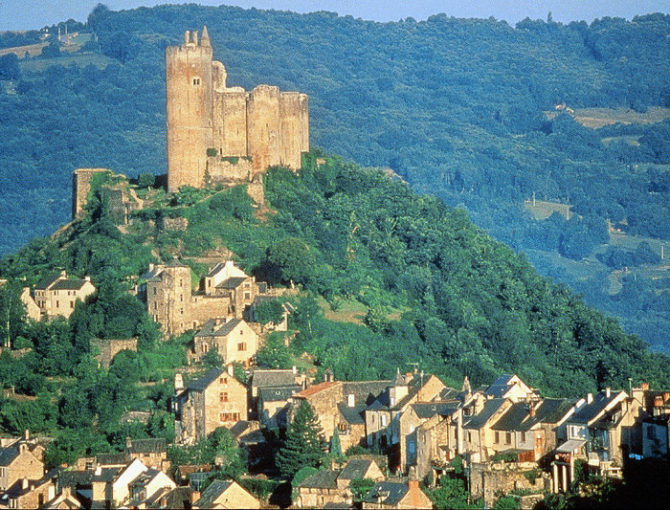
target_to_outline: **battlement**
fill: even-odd
[[[168,191],[173,192],[185,185],[202,188],[208,179],[214,182],[259,182],[259,178],[269,166],[282,165],[297,171],[301,165],[302,153],[309,151],[309,128],[308,95],[297,92],[281,92],[277,86],[261,84],[249,92],[240,87],[226,87],[227,74],[224,64],[212,59],[212,45],[205,26],[199,40],[197,31],[185,31],[183,45],[166,48],[167,121],[168,141]],[[243,158],[242,164],[230,164],[234,158]]]

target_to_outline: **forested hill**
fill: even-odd
[[[624,234],[664,240],[670,238],[670,123],[659,109],[670,102],[670,16],[659,14],[626,20],[606,18],[589,24],[526,20],[513,27],[495,20],[461,20],[439,15],[420,23],[413,20],[381,24],[322,12],[308,15],[223,7],[164,6],[117,12],[98,6],[85,25],[69,29],[96,35],[78,48],[49,46],[47,56],[3,62],[0,74],[0,177],[2,181],[0,251],[7,253],[37,234],[45,235],[69,217],[70,172],[78,166],[106,166],[129,174],[165,172],[164,47],[180,42],[184,31],[208,25],[216,58],[226,63],[229,83],[249,89],[262,82],[310,94],[312,143],[366,165],[389,166],[419,191],[430,191],[452,206],[462,205],[476,223],[518,250],[526,250],[541,270],[571,284],[594,303],[622,316],[627,327],[661,348],[670,335],[669,281],[647,271],[616,275],[610,286],[611,271],[659,261],[642,246],[608,247],[607,219]],[[538,199],[572,205],[573,217],[570,222],[556,215],[543,222],[531,218],[522,205],[534,193]],[[623,122],[593,129],[580,125],[580,108],[606,107],[640,115],[617,118]],[[588,264],[571,263],[589,257]]]
[[[307,351],[316,367],[332,369],[337,378],[346,380],[388,378],[398,369],[413,364],[458,385],[465,374],[476,384],[489,382],[501,373],[516,373],[549,396],[574,396],[606,386],[627,388],[628,380],[650,382],[655,387],[670,386],[670,357],[651,354],[642,340],[625,334],[617,322],[586,306],[578,296],[538,275],[525,259],[472,224],[462,209],[449,210],[439,198],[417,195],[406,184],[382,171],[362,168],[333,157],[317,165],[319,154],[309,155],[300,176],[282,168],[269,171],[265,184],[269,210],[255,209],[243,188],[198,190],[187,188],[172,197],[160,189],[135,188],[144,201],[144,208],[131,214],[131,224],[118,229],[98,191],[93,193],[87,217],[54,237],[34,242],[0,262],[0,274],[14,281],[34,282],[47,272],[63,266],[70,274],[89,275],[100,291],[84,306],[78,306],[65,330],[61,321],[35,329],[15,324],[13,334],[29,338],[36,352],[20,361],[50,368],[35,370],[46,375],[76,375],[88,358],[91,338],[140,337],[140,356],[164,349],[152,335],[155,328],[137,298],[126,292],[153,261],[177,258],[189,264],[200,278],[209,270],[198,258],[207,250],[230,249],[246,271],[275,286],[296,284],[304,291],[289,299],[294,303],[293,327],[299,331],[288,352],[281,341],[258,359],[289,367]],[[186,229],[167,228],[164,218],[184,217],[189,221]],[[24,372],[17,368],[2,380],[21,387],[28,383],[14,380]],[[149,370],[150,361],[141,361],[139,370]],[[17,364],[13,357],[3,354],[1,360]]]

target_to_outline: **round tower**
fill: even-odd
[[[212,49],[206,27],[205,27],[199,44],[197,31],[186,31],[183,45],[166,48],[166,89],[168,172],[168,192],[175,192],[182,186],[187,185],[201,187],[204,181],[208,149],[212,146]]]

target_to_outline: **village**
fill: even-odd
[[[288,298],[301,290],[293,287],[273,287],[242,270],[232,258],[220,258],[194,286],[192,268],[176,257],[146,266],[146,272],[136,276],[131,292],[166,338],[193,331],[186,355],[188,365],[174,375],[170,411],[174,418],[174,445],[162,438],[127,439],[124,451],[84,457],[48,470],[44,456],[50,438],[25,435],[0,438],[0,508],[78,509],[83,508],[358,508],[367,509],[434,508],[429,492],[451,477],[465,481],[468,501],[489,508],[505,497],[513,497],[520,508],[531,508],[550,494],[568,493],[589,474],[620,481],[629,459],[667,458],[670,452],[670,389],[652,388],[646,382],[624,388],[606,388],[574,398],[545,397],[515,374],[501,374],[484,386],[473,386],[466,376],[460,388],[448,387],[437,375],[399,365],[393,378],[378,380],[337,380],[329,368],[318,373],[311,367],[260,368],[256,358],[272,333],[283,332],[286,345],[291,342],[291,315],[296,311]],[[175,192],[182,186],[203,187],[209,179],[227,187],[244,184],[253,200],[263,203],[262,175],[268,166],[283,165],[297,172],[301,154],[309,149],[307,96],[263,85],[248,93],[239,87],[227,87],[225,66],[213,60],[211,43],[206,28],[200,33],[187,31],[182,46],[167,48],[168,116],[168,192]],[[85,275],[69,275],[63,270],[45,275],[34,285],[24,287],[20,297],[27,319],[38,322],[68,317],[102,286]],[[224,431],[244,454],[244,475],[235,479],[221,475],[225,460],[216,455],[211,463],[171,462],[170,448],[193,446]],[[73,178],[73,221],[82,221],[96,174],[112,174],[107,169],[77,169]],[[108,369],[117,355],[138,350],[137,338],[90,339],[98,366]],[[279,456],[290,460],[289,439],[318,447],[314,465],[296,467],[288,478],[276,464]],[[118,188],[108,187],[108,210],[123,226],[138,203]],[[288,488],[280,502],[273,494],[251,489],[271,480]],[[147,420],[140,410],[130,419]],[[179,228],[183,218],[168,218]],[[315,418],[307,426],[304,416]]]

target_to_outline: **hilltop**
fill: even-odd
[[[8,253],[37,235],[47,235],[67,219],[71,169],[104,165],[133,175],[165,172],[164,47],[180,42],[184,30],[207,24],[233,86],[251,87],[267,81],[287,90],[302,90],[311,96],[311,143],[366,165],[389,167],[419,191],[435,194],[451,206],[463,205],[474,222],[518,251],[525,251],[540,270],[584,294],[587,301],[620,316],[626,326],[662,351],[670,332],[667,278],[661,277],[663,267],[630,267],[624,275],[597,256],[612,247],[607,223],[631,240],[644,238],[660,258],[660,246],[669,239],[668,120],[664,120],[670,98],[667,37],[670,24],[668,15],[646,15],[630,21],[607,18],[588,24],[525,20],[513,27],[495,20],[461,20],[439,15],[422,22],[374,23],[320,12],[308,15],[224,7],[165,6],[117,12],[98,7],[86,23],[68,27],[83,45],[51,46],[49,54],[17,60],[10,78],[0,81],[0,172],[3,184],[0,252]],[[534,195],[540,200],[573,207],[574,219],[535,220],[522,205]],[[623,248],[623,258],[630,258],[638,243]],[[4,46],[34,43],[30,40],[8,41]]]

